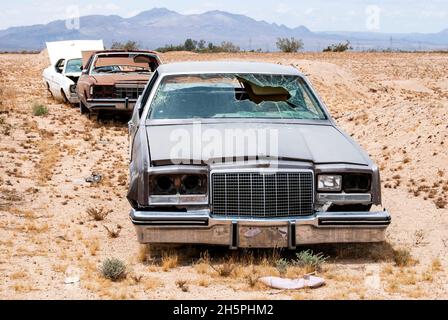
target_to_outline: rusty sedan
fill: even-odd
[[[83,70],[77,86],[77,91],[80,101],[79,106],[81,113],[98,114],[101,112],[119,112],[132,113],[133,108],[138,98],[143,91],[149,79],[153,73],[161,63],[159,58],[155,52],[149,51],[128,51],[106,50],[108,51],[90,52],[83,53]]]

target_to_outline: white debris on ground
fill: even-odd
[[[312,276],[307,275],[297,279],[288,279],[276,277],[263,277],[259,279],[260,282],[270,287],[275,289],[296,290],[306,288],[317,288],[322,286],[325,284],[325,280],[323,278]]]

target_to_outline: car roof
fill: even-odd
[[[166,64],[162,64],[158,69],[159,74],[163,75],[176,74],[192,74],[215,73],[244,73],[267,74],[294,75],[303,76],[296,68],[272,63],[248,62],[234,62],[212,61],[206,62],[183,62]]]
[[[140,54],[147,54],[158,55],[158,53],[154,51],[144,50],[123,50],[119,49],[113,50],[115,49],[112,49],[108,50],[94,51],[94,54],[98,55],[107,54],[133,54],[131,53]]]

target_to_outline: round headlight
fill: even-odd
[[[197,175],[188,175],[183,178],[182,183],[184,189],[186,194],[189,194],[202,193],[202,184],[201,177]]]
[[[165,193],[169,193],[173,188],[174,184],[172,178],[168,176],[160,176],[156,178],[156,188],[158,192]]]

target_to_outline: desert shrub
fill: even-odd
[[[127,51],[139,50],[139,46],[137,42],[135,41],[128,41],[124,43],[120,42],[113,42],[111,48],[111,49],[116,50],[129,50]]]
[[[411,255],[409,250],[408,249],[400,248],[401,249],[394,250],[394,253],[393,258],[396,265],[401,267],[408,266],[414,263],[415,262]]]
[[[110,228],[105,225],[103,227],[105,228],[107,232],[109,237],[112,238],[118,238],[122,229],[121,230],[121,226],[117,226],[117,228],[116,229]]]
[[[442,209],[446,207],[448,205],[448,201],[441,197],[438,198],[438,199],[434,201],[435,204],[438,209]]]
[[[49,111],[48,110],[47,106],[40,103],[35,103],[33,106],[33,115],[36,116],[43,116],[47,115]]]
[[[221,43],[220,47],[218,47],[221,52],[225,52],[232,53],[239,52],[241,48],[235,45],[231,42],[227,41],[225,41]]]
[[[287,273],[289,265],[289,262],[285,259],[280,259],[276,261],[276,265],[275,265],[277,270],[281,276],[283,276]]]
[[[304,47],[303,41],[300,39],[296,39],[292,37],[290,38],[278,38],[276,44],[278,49],[284,52],[288,53],[297,52]]]
[[[322,51],[324,52],[343,52],[354,49],[351,46],[349,41],[348,40],[344,43],[334,44],[329,46]]]
[[[305,250],[296,254],[297,259],[295,261],[294,259],[294,264],[300,267],[304,267],[310,271],[320,271],[323,264],[327,261],[329,257],[325,256],[321,253],[316,254],[311,250]]]
[[[188,292],[189,291],[189,287],[187,285],[187,281],[185,280],[177,280],[176,282],[176,286],[184,292]]]
[[[174,51],[186,51],[202,53],[207,53],[214,52],[212,53],[225,52],[240,52],[240,47],[236,45],[231,42],[227,41],[222,42],[221,45],[216,45],[211,42],[207,44],[205,40],[199,40],[199,41],[189,38],[182,44],[176,45],[170,44],[163,47],[157,48],[156,51],[164,53]]]
[[[92,217],[95,221],[101,221],[105,219],[109,213],[110,213],[114,210],[107,210],[103,208],[97,209],[93,208],[89,208],[87,211],[88,215]]]
[[[105,260],[104,260],[101,266],[100,271],[101,273],[104,277],[113,281],[117,281],[126,277],[126,267],[125,263],[118,259],[114,258],[109,258]]]
[[[224,277],[228,277],[231,275],[235,268],[235,265],[233,264],[229,261],[225,262],[219,266],[215,266],[211,265],[212,268],[217,272],[219,276]]]

